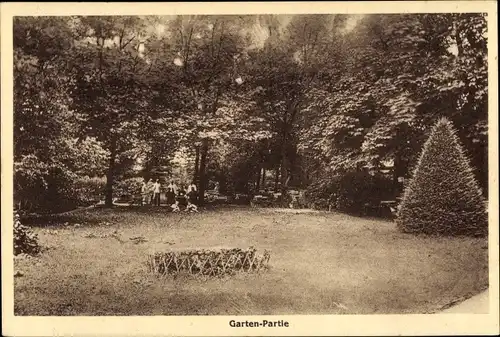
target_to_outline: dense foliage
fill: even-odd
[[[309,197],[321,208],[327,205],[354,212],[361,211],[362,205],[395,198],[402,192],[401,178],[407,178],[436,119],[447,116],[457,128],[457,135],[470,157],[473,174],[487,194],[487,58],[486,19],[483,14],[400,14],[394,15],[294,15],[208,16],[16,17],[14,24],[14,58],[15,196],[18,207],[35,211],[60,211],[104,197],[110,207],[114,198],[128,190],[126,179],[152,178],[167,174],[181,179],[183,184],[196,180],[201,196],[211,180],[217,180],[225,193],[253,193],[266,186],[284,192],[291,188],[307,188]],[[343,182],[349,177],[361,177],[352,187]]]
[[[380,174],[371,174],[366,170],[361,171],[353,171],[343,174],[335,176],[329,176],[318,179],[308,186],[307,192],[308,200],[312,207],[319,209],[336,209],[343,212],[366,215],[373,215],[378,216],[385,215],[387,210],[380,207],[380,201],[389,200],[393,197],[392,190],[385,187],[391,184],[391,178]]]
[[[474,173],[483,187],[487,189],[487,117],[486,24],[484,16],[467,14],[453,15],[447,14],[423,15],[379,15],[367,16],[359,22],[358,27],[347,34],[345,48],[349,51],[341,62],[342,67],[334,82],[329,85],[322,83],[311,89],[307,127],[302,130],[301,147],[303,152],[317,168],[313,171],[325,172],[325,168],[334,172],[356,171],[363,167],[376,171],[388,164],[392,166],[393,182],[384,188],[394,188],[394,197],[400,192],[398,177],[408,177],[409,168],[414,166],[423,143],[437,117],[449,117],[459,128],[459,137],[473,156]]]
[[[450,121],[443,118],[434,127],[428,140],[425,144],[422,153],[412,177],[404,192],[397,219],[398,227],[405,232],[448,235],[484,235],[487,231],[487,219],[484,199],[467,159]]]

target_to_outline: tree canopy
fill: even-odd
[[[259,188],[264,172],[274,172],[274,187],[284,192],[291,186],[304,187],[327,180],[332,176],[358,170],[379,171],[390,163],[393,172],[391,188],[397,189],[399,177],[407,177],[433,124],[441,117],[448,117],[457,128],[457,134],[471,162],[474,173],[483,189],[487,189],[487,47],[485,14],[454,14],[331,15],[157,16],[17,17],[14,22],[14,101],[16,197],[24,201],[34,193],[47,193],[50,184],[64,176],[70,187],[59,188],[62,195],[81,177],[106,177],[106,203],[111,206],[115,181],[133,176],[151,176],[159,166],[171,171],[172,160],[181,152],[193,159],[189,162],[192,179],[197,182],[202,196],[210,177],[225,174],[237,190],[248,190],[249,185]]]

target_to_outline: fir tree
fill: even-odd
[[[471,167],[450,121],[443,117],[435,125],[428,140],[425,144],[412,178],[406,187],[403,196],[398,212],[397,223],[398,228],[404,232],[449,235],[483,235],[487,233],[487,219],[485,203],[480,187],[476,181]]]

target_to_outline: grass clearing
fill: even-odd
[[[15,259],[15,268],[25,275],[15,278],[15,315],[246,315],[285,314],[392,314],[433,312],[458,298],[475,295],[488,286],[488,271],[487,240],[483,238],[415,236],[398,232],[393,222],[355,217],[336,213],[318,212],[311,213],[279,212],[267,209],[234,208],[205,211],[197,214],[174,214],[161,210],[119,209],[88,209],[31,221],[42,245],[52,247],[35,260]],[[243,274],[221,279],[197,279],[186,277],[160,279],[146,271],[147,255],[155,251],[223,247],[247,248],[252,245],[261,253],[265,248],[271,251],[270,270],[261,274]],[[140,236],[147,238],[147,242],[137,244],[128,239]]]

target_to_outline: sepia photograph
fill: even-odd
[[[491,78],[491,61],[496,63],[496,19],[488,10],[380,13],[367,11],[268,12],[154,12],[152,3],[147,13],[118,13],[17,14],[10,16],[10,50],[2,48],[2,103],[10,100],[9,111],[2,109],[2,243],[8,240],[11,260],[13,315],[17,317],[142,316],[223,316],[224,334],[292,334],[293,316],[415,315],[498,314],[498,279],[491,276],[498,268],[498,256],[491,256],[492,242],[498,255],[498,237],[488,231],[497,202],[497,172],[491,171],[498,142],[491,143],[491,113],[496,121],[497,78]],[[11,69],[11,82],[5,82],[4,67]],[[4,138],[12,141],[11,148],[4,148]],[[6,39],[2,22],[2,45]],[[9,127],[12,140],[3,130]]]

